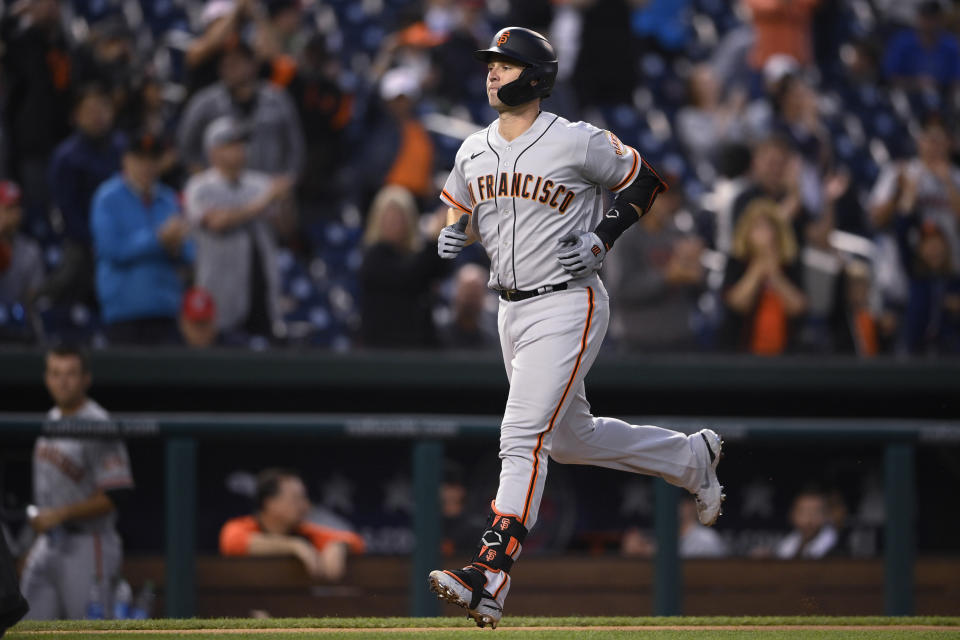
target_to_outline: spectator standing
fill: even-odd
[[[831,149],[828,132],[820,117],[819,110],[819,97],[815,89],[802,74],[788,74],[779,83],[773,100],[774,112],[774,131],[790,140],[805,162],[808,181],[816,181],[828,168],[831,158]]]
[[[303,126],[305,147],[305,174],[309,179],[301,181],[297,194],[303,215],[308,218],[331,218],[340,212],[336,204],[341,196],[340,174],[347,150],[345,132],[354,112],[354,95],[341,89],[339,78],[339,66],[334,57],[329,55],[325,38],[319,34],[314,34],[304,47],[295,74],[286,87],[297,109]]]
[[[612,294],[611,315],[611,332],[625,351],[692,350],[696,345],[692,322],[698,296],[704,285],[705,271],[700,261],[704,243],[693,233],[694,218],[684,207],[682,188],[676,186],[660,194],[648,213],[640,219],[641,233],[625,234],[618,242],[627,244],[628,250],[610,253],[604,264],[604,278]]]
[[[48,161],[53,148],[69,134],[69,96],[71,88],[71,63],[68,42],[62,26],[58,0],[25,0],[11,5],[0,21],[0,40],[3,44],[2,66],[4,91],[6,100],[2,113],[8,141],[12,175],[25,191],[24,206],[29,230],[33,231],[35,224],[44,227],[48,200],[46,174]]]
[[[433,193],[433,144],[423,125],[416,116],[415,107],[420,95],[420,81],[415,70],[405,67],[399,67],[388,71],[383,75],[379,90],[384,114],[375,124],[369,138],[368,152],[356,159],[362,162],[356,169],[364,178],[367,193],[376,193],[382,186],[393,185],[404,188],[422,201]]]
[[[441,344],[447,349],[486,349],[499,345],[496,322],[496,313],[488,311],[487,301],[495,301],[495,297],[488,288],[489,270],[472,263],[466,263],[455,274],[452,304],[452,317],[449,323],[441,327],[439,332]]]
[[[903,214],[918,213],[921,222],[931,220],[943,230],[950,249],[950,261],[955,273],[960,267],[960,170],[951,163],[948,132],[942,123],[932,118],[926,124],[917,139],[917,155],[905,161],[888,163],[882,170],[869,197],[871,221],[874,229],[881,232],[888,231],[892,228],[897,213]]]
[[[801,285],[800,273],[797,262],[797,243],[791,229],[783,220],[775,203],[760,199],[752,202],[737,223],[734,233],[732,254],[727,264],[723,288],[723,297],[727,313],[722,331],[722,339],[729,348],[760,355],[778,355],[790,349],[796,336],[796,319],[805,311],[807,304]]]
[[[751,159],[751,183],[735,199],[732,206],[732,224],[734,228],[751,203],[758,198],[775,202],[779,218],[792,226],[795,239],[804,239],[805,228],[811,216],[804,205],[803,186],[803,159],[798,155],[789,139],[778,135],[772,135],[760,141],[754,148]]]
[[[955,87],[960,83],[960,43],[955,35],[944,29],[944,12],[940,1],[932,0],[921,3],[918,8],[913,28],[905,28],[895,34],[887,44],[883,61],[884,75],[893,83],[908,90],[928,90],[937,92]]]
[[[122,542],[116,531],[116,507],[132,491],[134,484],[126,447],[122,441],[106,439],[79,439],[41,436],[36,442],[33,455],[34,513],[28,513],[31,526],[39,535],[28,554],[22,578],[21,588],[31,608],[28,618],[40,620],[84,618],[89,603],[96,598],[111,618],[110,601],[114,584],[122,565]],[[48,420],[107,420],[107,412],[86,395],[91,383],[91,372],[85,354],[69,347],[50,350],[46,357],[46,386],[56,405],[48,414]]]
[[[917,213],[898,217],[896,222],[897,238],[903,264],[907,271],[909,279],[908,299],[903,319],[900,350],[913,354],[923,354],[927,355],[960,353],[960,278],[952,267],[947,235],[935,221],[921,222]]]
[[[785,54],[792,57],[803,66],[809,66],[813,61],[811,27],[815,8],[820,0],[747,0],[746,4],[750,11],[755,37],[753,48],[749,54],[748,62],[755,71],[762,69],[770,57],[777,54]]]
[[[0,303],[8,304],[17,303],[29,307],[43,280],[44,274],[44,265],[40,249],[35,241],[19,233],[22,215],[20,190],[16,184],[10,181],[0,181]]]
[[[102,86],[93,84],[82,87],[77,95],[73,115],[75,132],[56,148],[51,160],[48,179],[53,201],[61,216],[64,241],[61,264],[46,286],[44,293],[59,302],[91,302],[94,298],[94,272],[90,228],[90,207],[93,196],[98,187],[118,171],[125,142],[123,135],[114,129],[114,110],[112,101]]]
[[[680,139],[692,157],[713,160],[716,151],[721,144],[731,141],[738,133],[738,120],[745,105],[746,94],[739,90],[732,91],[730,96],[726,101],[721,100],[720,86],[711,67],[705,63],[693,68],[688,79],[689,104],[681,109],[677,116],[677,132]]]
[[[481,0],[460,0],[452,5],[442,6],[446,3],[435,3],[433,9],[427,12],[426,21],[428,25],[434,23],[434,16],[445,13],[447,17],[435,21],[443,26],[436,27],[447,33],[444,41],[430,49],[432,61],[432,75],[435,82],[430,94],[452,105],[460,105],[485,99],[478,89],[484,85],[478,77],[478,71],[471,52],[475,50],[493,34],[484,11],[486,3]]]
[[[863,260],[852,260],[844,266],[844,275],[839,282],[838,301],[830,318],[834,349],[835,353],[854,354],[860,357],[871,357],[877,355],[888,346],[882,343],[877,315],[871,305],[871,295],[872,283],[870,267]]]
[[[89,213],[91,200],[96,189],[119,170],[125,142],[123,135],[114,129],[115,111],[110,97],[102,85],[92,84],[81,88],[76,95],[73,113],[74,132],[56,148],[51,159],[49,182],[54,201],[62,217],[65,238],[75,245],[86,246],[90,245]]]
[[[432,290],[436,280],[443,276],[448,268],[432,246],[424,244],[420,231],[416,204],[411,193],[399,186],[386,186],[378,193],[372,205],[363,241],[364,253],[360,276],[362,295],[361,318],[361,337],[363,345],[369,348],[423,348],[436,346],[437,338],[432,316]]]
[[[365,546],[363,541],[356,533],[319,526],[306,520],[310,505],[308,496],[302,480],[295,472],[279,469],[267,469],[258,474],[256,493],[256,514],[232,519],[223,524],[220,535],[220,553],[225,556],[292,555],[301,560],[309,576],[336,581],[344,576],[348,552],[359,554],[364,552]]]
[[[303,21],[303,10],[300,0],[266,0],[263,4],[263,10],[256,18],[256,25],[253,46],[257,56],[263,63],[262,74],[279,88],[287,87],[297,71],[297,52],[304,46]]]
[[[141,72],[135,57],[135,44],[134,34],[120,14],[103,18],[92,25],[89,37],[78,46],[73,56],[75,67],[74,85],[80,86],[95,83],[105,87],[116,111],[123,112],[132,97],[135,85]]]
[[[206,131],[204,145],[212,167],[191,177],[185,188],[187,218],[196,228],[196,284],[210,292],[217,308],[217,329],[222,332],[274,338],[274,325],[279,321],[279,272],[276,266],[276,249],[271,230],[266,220],[272,208],[289,195],[293,182],[287,177],[272,178],[264,173],[246,169],[246,149],[250,132],[243,124],[228,115],[212,122]]]
[[[241,29],[252,18],[255,7],[255,0],[207,0],[200,16],[200,34],[190,42],[185,53],[187,94],[191,96],[217,81],[220,58],[224,51],[235,46],[239,42]]]
[[[191,173],[205,169],[204,133],[209,125],[219,117],[230,116],[246,124],[251,133],[247,156],[248,168],[274,175],[285,175],[294,180],[301,173],[304,161],[304,148],[303,133],[294,105],[286,93],[259,79],[256,59],[248,43],[241,41],[222,54],[220,61],[220,81],[196,94],[188,103],[184,111],[177,133],[178,144],[182,160]]]
[[[184,173],[175,144],[176,112],[178,105],[164,98],[164,84],[152,71],[148,70],[137,85],[124,113],[119,114],[117,128],[126,131],[141,131],[163,140],[166,150],[160,161],[160,178],[162,182],[176,188],[185,181]]]
[[[91,211],[91,226],[96,264],[96,288],[108,339],[113,343],[144,344],[164,344],[178,341],[176,320],[182,297],[182,286],[177,266],[193,262],[194,247],[187,239],[189,225],[179,213],[178,199],[173,190],[157,181],[160,159],[164,152],[164,145],[150,134],[142,134],[132,139],[122,158],[123,172],[103,183],[94,196]]]

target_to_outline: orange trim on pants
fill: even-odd
[[[512,517],[518,520],[521,520],[516,514],[504,513],[499,511],[496,506],[495,500],[491,500],[491,504],[490,505],[491,509],[496,516],[503,517]]]
[[[493,595],[493,597],[496,601],[504,587],[509,583],[510,579],[509,574],[504,576],[504,579]]]
[[[554,428],[558,414],[576,377],[581,362],[582,356],[586,349],[587,341],[594,309],[594,294],[591,287],[587,287],[588,297],[588,312],[582,337],[580,350],[576,359],[575,366],[556,408],[552,415],[546,430],[540,433],[533,454],[533,468],[525,499],[523,512],[521,516],[521,523],[526,526],[530,503],[534,492],[539,469],[539,456],[544,436]]]

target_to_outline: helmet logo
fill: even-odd
[[[497,46],[503,46],[508,40],[510,36],[510,31],[505,29],[500,35],[497,41]]]

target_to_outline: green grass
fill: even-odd
[[[380,618],[279,618],[265,619],[231,618],[157,619],[142,621],[66,621],[46,622],[24,621],[13,629],[17,631],[92,630],[170,630],[237,629],[358,628],[364,629],[425,627],[440,628],[461,628],[467,621],[464,615],[433,618],[386,617]],[[513,617],[504,617],[500,627],[588,626],[766,626],[801,625],[888,626],[915,625],[960,626],[960,617],[928,616],[904,617],[884,617],[876,616],[852,617],[807,616],[743,617],[722,616],[704,617]]]
[[[568,638],[615,640],[821,640],[933,640],[960,639],[960,617],[688,617],[666,618],[644,617],[507,617],[494,633],[518,640],[558,640]],[[375,618],[207,619],[128,621],[87,621],[23,622],[8,633],[9,640],[35,640],[55,637],[76,640],[235,640],[243,638],[262,640],[303,640],[341,638],[369,640],[412,640],[425,637],[431,640],[453,640],[471,634],[493,632],[478,629],[465,617],[442,617],[438,618]],[[595,627],[684,626],[693,628],[676,630],[658,629],[537,629],[538,627]],[[899,628],[905,625],[935,626],[943,629],[914,630]],[[772,626],[812,625],[811,629],[776,629]],[[752,627],[748,629],[695,629],[707,626]],[[429,634],[419,630],[400,631],[377,629],[432,628]],[[277,630],[252,633],[217,631],[217,630]],[[816,629],[826,625],[850,626],[850,629]],[[886,629],[855,628],[890,626]],[[362,630],[342,633],[342,629]]]
[[[426,637],[432,640],[456,640],[470,635],[492,633],[516,640],[559,640],[568,638],[606,640],[801,640],[941,640],[960,638],[960,631],[930,631],[888,630],[881,631],[829,630],[773,630],[769,629],[710,631],[685,630],[681,631],[663,630],[650,631],[570,630],[544,630],[513,628],[499,628],[495,631],[465,627],[459,630],[445,629],[426,633],[413,631],[407,632],[366,631],[345,633],[334,630],[322,632],[216,633],[184,633],[175,635],[154,633],[104,634],[93,632],[68,635],[70,640],[156,640],[238,640],[242,638],[252,638],[256,640],[330,640],[334,638],[372,640],[415,640]],[[27,633],[11,632],[7,637],[11,640],[33,640],[52,636],[40,636]]]

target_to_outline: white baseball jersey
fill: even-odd
[[[133,481],[127,449],[123,442],[119,440],[38,437],[35,445],[33,459],[33,470],[35,502],[39,508],[55,508],[89,499],[97,490],[133,488]],[[85,531],[101,531],[113,529],[116,517],[114,512],[103,516],[70,524]],[[78,419],[103,420],[108,418],[107,412],[91,399],[73,417]],[[59,408],[52,408],[48,414],[50,420],[61,420],[62,416]]]
[[[458,151],[455,162],[440,198],[455,210],[472,214],[471,222],[491,261],[490,287],[499,290],[511,289],[528,290],[569,281],[572,277],[558,263],[554,251],[557,241],[568,232],[593,230],[602,218],[602,187],[617,193],[634,182],[643,161],[636,150],[620,142],[615,135],[584,122],[572,123],[557,115],[542,111],[530,128],[511,142],[500,136],[497,121],[466,139]]]

